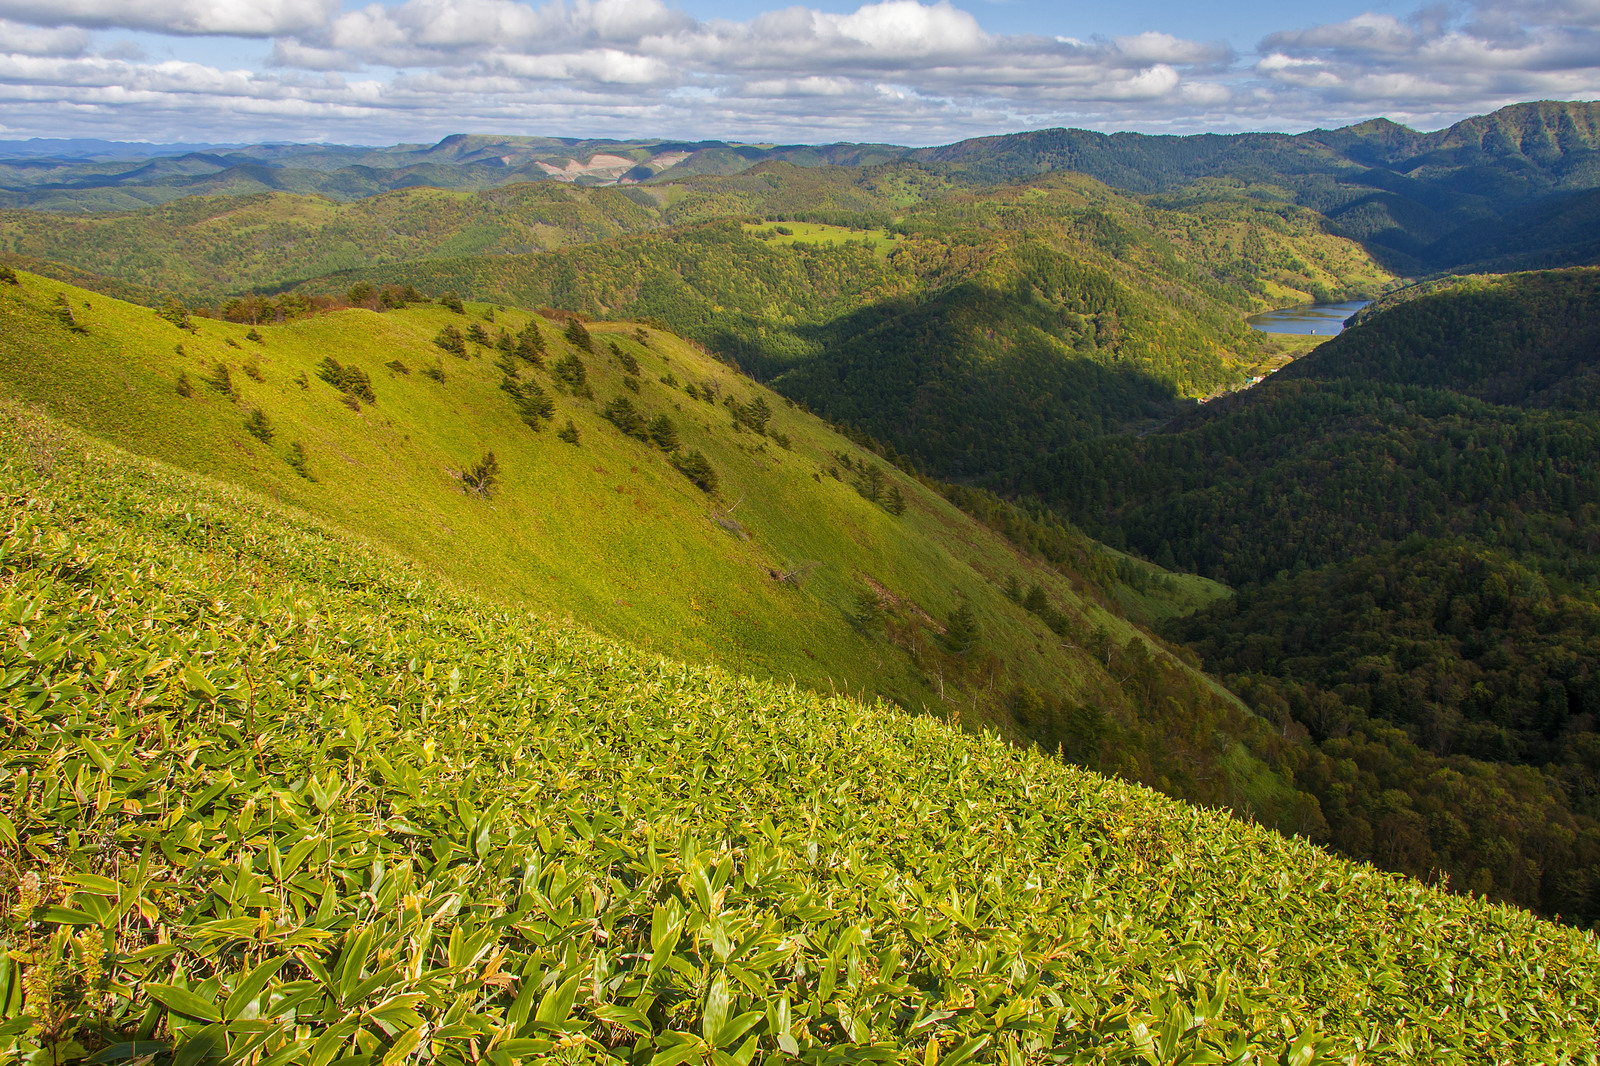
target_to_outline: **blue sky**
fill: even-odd
[[[1464,0],[1460,2],[1164,3],[1153,0],[1053,3],[1030,0],[819,0],[785,5],[689,0],[0,0],[0,138],[66,135],[161,141],[294,139],[362,143],[417,142],[460,131],[610,137],[660,136],[797,142],[845,140],[924,144],[1054,125],[1161,132],[1299,130],[1385,116],[1425,129],[1526,99],[1600,99],[1600,0]]]

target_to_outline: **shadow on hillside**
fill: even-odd
[[[746,370],[769,381],[774,389],[836,422],[857,426],[891,445],[940,477],[1026,490],[1029,466],[1059,447],[1096,436],[1142,428],[1193,407],[1172,385],[1124,359],[1117,345],[1069,329],[1057,314],[1052,322],[1041,310],[972,283],[963,283],[927,301],[889,300],[864,307],[816,327],[794,332],[818,354],[802,360],[774,360],[742,338],[713,335],[712,348],[734,354]]]

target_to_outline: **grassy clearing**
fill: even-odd
[[[749,235],[781,245],[865,243],[880,255],[887,255],[902,239],[899,235],[884,231],[804,222],[770,222],[758,224],[743,224],[744,231]]]
[[[1333,858],[1316,848],[919,717],[673,662],[458,592],[380,551],[254,496],[123,454],[9,407],[0,413],[1,714],[0,914],[0,1050],[13,1057],[200,1063],[600,1062],[636,1064],[798,1062],[1048,1063],[1593,1062],[1600,1008],[1600,947],[1595,937]]]
[[[1259,360],[1249,367],[1250,377],[1263,377],[1287,366],[1291,362],[1309,353],[1332,338],[1332,336],[1291,334],[1263,334]]]
[[[1233,592],[1221,583],[1198,575],[1166,571],[1149,563],[1102,545],[1098,549],[1114,559],[1119,580],[1110,587],[1111,595],[1128,616],[1146,625],[1194,613],[1231,596]]]

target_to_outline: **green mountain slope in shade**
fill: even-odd
[[[1119,557],[1059,524],[1030,523],[1016,539],[1039,542],[1027,557],[990,529],[1018,521],[1002,508],[979,524],[936,492],[668,332],[621,323],[591,323],[591,353],[576,350],[559,324],[518,311],[473,306],[469,315],[430,305],[382,313],[352,309],[261,327],[196,319],[191,334],[153,312],[23,274],[18,285],[0,285],[0,386],[109,440],[255,490],[335,521],[490,597],[575,619],[651,650],[830,691],[864,692],[1003,735],[1294,831],[1317,831],[1315,805],[1281,776],[1286,742],[1223,689],[1129,621],[1195,609],[1227,590]],[[541,367],[499,352],[495,334],[520,339],[531,324],[546,345]],[[467,490],[467,476],[492,450],[500,483],[487,499]],[[463,356],[443,352],[433,341],[449,328],[463,333]],[[655,438],[655,419],[667,419],[680,447],[670,456]],[[716,479],[712,494],[691,479],[697,455]],[[576,357],[587,369],[582,389],[558,373]],[[537,388],[552,410],[523,421]],[[354,370],[367,377],[342,392],[331,382]],[[958,640],[963,613],[976,630]],[[559,437],[570,419],[578,444]],[[487,349],[466,339],[483,328]],[[232,397],[219,390],[223,365]]]
[[[1600,271],[1578,270],[1443,282],[1387,297],[1348,330],[1250,391],[1141,439],[1108,439],[1064,450],[1043,465],[1051,479],[1038,487],[1088,530],[1162,562],[1230,581],[1238,599],[1166,626],[1263,714],[1304,737],[1327,761],[1296,772],[1296,784],[1317,794],[1337,846],[1404,869],[1443,868],[1456,883],[1588,923],[1600,916],[1600,603],[1595,501],[1600,498],[1596,307]]]
[[[0,413],[0,615],[6,623],[0,781],[7,789],[0,1046],[8,1055],[194,1062],[234,1059],[397,1061],[421,1049],[441,1064],[571,1059],[612,1064],[793,1057],[803,1061],[1373,1062],[1581,1062],[1600,1034],[1600,947],[1592,936],[1335,859],[1314,847],[899,711],[679,664],[453,590],[375,548],[260,498],[123,454],[8,405]]]

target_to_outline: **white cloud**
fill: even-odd
[[[0,54],[12,54],[36,56],[75,56],[83,53],[89,44],[90,36],[81,29],[31,26],[0,19]]]
[[[1185,40],[1166,33],[1148,31],[1137,35],[1114,38],[1120,53],[1133,60],[1174,64],[1214,65],[1229,62],[1233,57],[1232,50],[1225,44],[1217,42],[1204,43]]]
[[[737,19],[696,20],[667,0],[414,0],[344,10],[339,0],[0,0],[0,104],[7,126],[37,131],[219,139],[331,137],[350,141],[414,140],[461,130],[802,140],[864,139],[926,144],[977,134],[1061,124],[1171,132],[1336,125],[1384,113],[1402,121],[1437,124],[1523,98],[1600,96],[1600,0],[1466,0],[1466,6],[1423,8],[1408,16],[1371,12],[1321,26],[1266,34],[1256,55],[1244,61],[1225,44],[1184,39],[1157,27],[1116,38],[991,33],[953,0],[877,0],[840,13],[793,4]],[[126,42],[95,55],[95,31],[119,29],[180,36],[217,35],[268,39],[252,69],[154,61]]]
[[[0,16],[40,26],[74,26],[93,29],[128,29],[180,35],[223,35],[262,37],[308,30],[325,25],[340,6],[339,0],[0,0]]]
[[[1265,38],[1261,47],[1273,50],[1302,50],[1321,49],[1398,54],[1414,51],[1420,39],[1418,33],[1393,16],[1364,13],[1341,23],[1325,25],[1305,30],[1275,33]]]
[[[1600,0],[1483,0],[1459,11],[1425,8],[1405,20],[1369,13],[1339,23],[1266,36],[1256,71],[1277,87],[1297,91],[1301,98],[1412,112],[1433,112],[1454,117],[1528,99],[1600,97]]]

